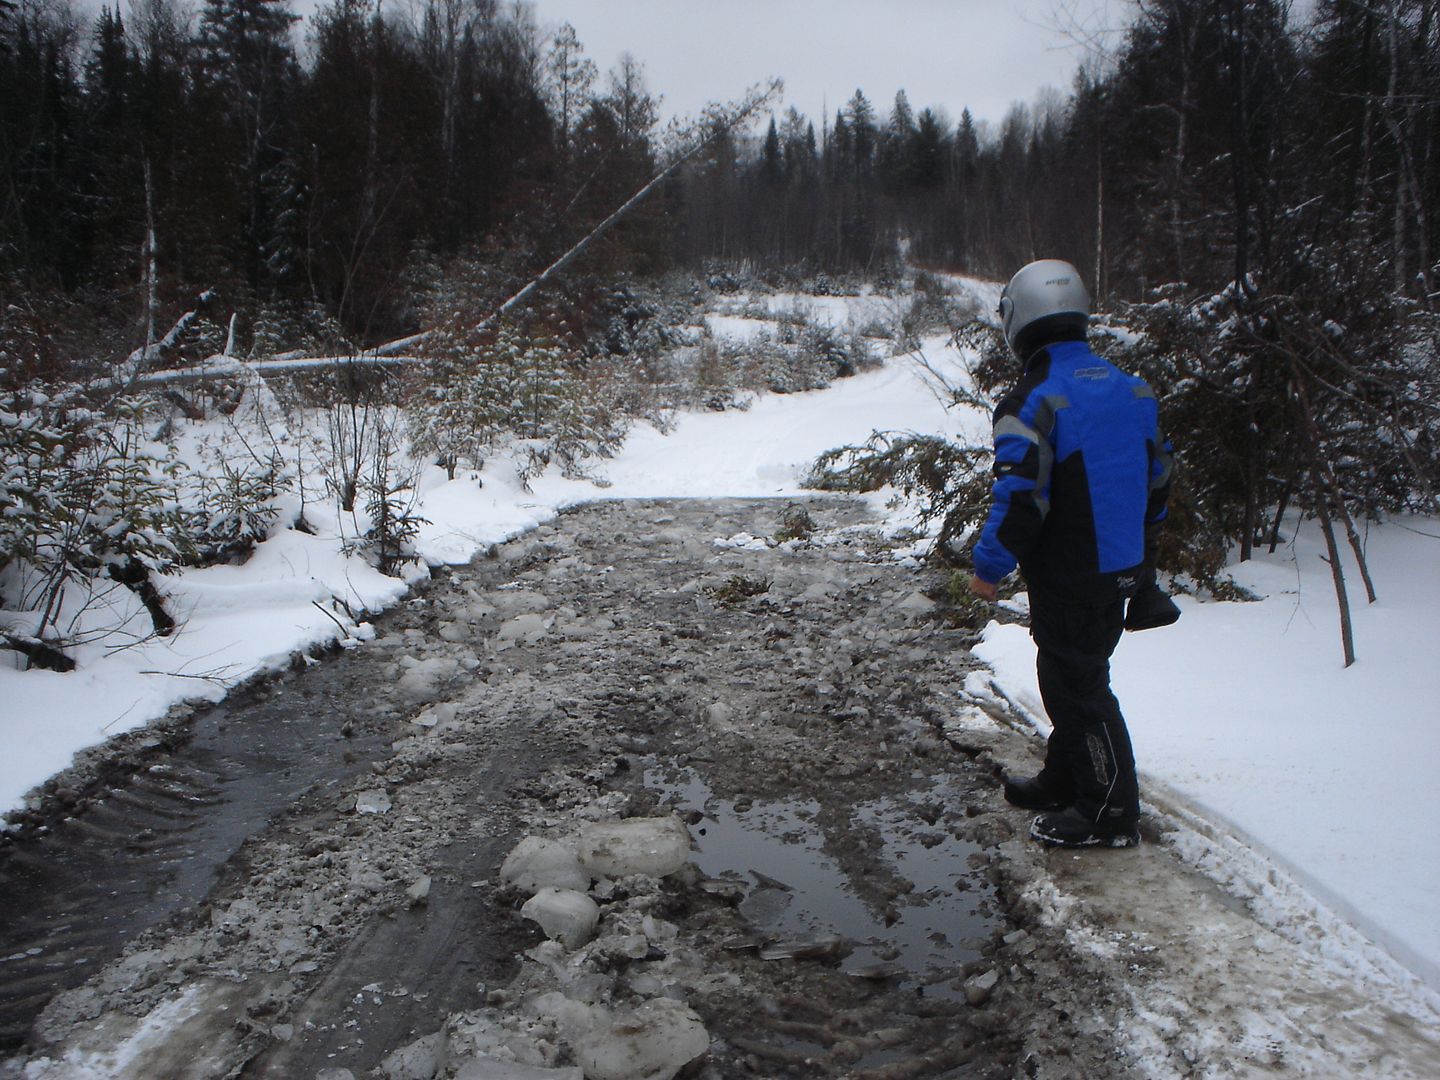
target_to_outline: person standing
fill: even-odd
[[[1053,727],[1041,772],[1031,778],[1006,778],[1003,795],[1013,805],[1042,812],[1032,821],[1031,836],[1049,845],[1127,847],[1138,843],[1139,796],[1133,752],[1125,721],[1110,685],[1110,658],[1126,625],[1126,600],[1141,594],[1145,614],[1132,601],[1133,628],[1173,621],[1179,612],[1155,588],[1155,545],[1165,517],[1173,463],[1170,448],[1160,431],[1156,398],[1145,380],[1125,373],[1092,352],[1087,342],[1090,299],[1074,265],[1048,258],[1028,264],[1016,273],[1002,293],[998,309],[1007,343],[1023,365],[1023,375],[994,411],[995,476],[991,506],[975,549],[971,592],[993,603],[999,582],[1018,567],[1028,588],[1040,693]]]

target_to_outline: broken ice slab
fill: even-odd
[[[536,612],[519,615],[503,624],[495,636],[501,648],[517,643],[534,644],[546,636],[554,620]]]
[[[980,1005],[989,999],[999,979],[999,969],[991,969],[983,973],[972,976],[964,982],[963,988],[967,1001],[972,1005]]]
[[[464,1062],[454,1074],[454,1080],[585,1080],[582,1070],[575,1066],[554,1068],[524,1064],[488,1056],[481,1056]]]
[[[747,890],[744,883],[732,878],[714,878],[708,877],[700,880],[697,886],[705,893],[715,896],[726,903],[737,904],[746,897]]]
[[[762,960],[796,959],[801,960],[838,961],[854,951],[851,943],[839,934],[827,933],[812,937],[770,942],[760,948],[759,955]]]
[[[865,980],[879,981],[907,976],[909,970],[899,963],[882,961],[875,963],[856,967],[846,972],[850,976]]]
[[[450,656],[440,656],[421,659],[406,654],[398,660],[399,677],[394,684],[395,691],[402,701],[417,705],[431,702],[439,695],[444,684],[456,677],[460,669],[459,660]]]
[[[759,928],[773,931],[779,929],[779,923],[795,898],[792,891],[766,887],[757,889],[743,899],[738,906],[739,913],[749,922]]]
[[[430,706],[412,718],[411,723],[424,728],[433,728],[441,724],[449,724],[453,722],[457,713],[457,706],[453,701]]]
[[[406,896],[411,906],[427,902],[432,886],[432,878],[427,875],[421,875],[406,891]]]
[[[793,887],[786,883],[769,876],[753,868],[749,871],[760,887],[788,892],[794,892]]]
[[[379,1064],[378,1073],[385,1080],[418,1080],[422,1077],[434,1077],[441,1067],[441,1055],[445,1040],[444,1032],[436,1032],[415,1041],[390,1053]]]
[[[576,1041],[576,1056],[588,1080],[670,1080],[709,1049],[709,1035],[698,1015],[679,1002],[661,998],[647,1002],[631,1012],[616,1015],[609,1023],[598,1022]]]
[[[538,923],[547,937],[572,950],[586,944],[592,937],[599,920],[599,907],[589,896],[577,891],[546,887],[539,890],[521,909],[522,916]]]
[[[527,836],[512,850],[503,863],[500,873],[502,881],[531,896],[546,886],[583,892],[590,888],[591,874],[581,864],[574,844],[535,836]]]
[[[757,952],[764,943],[764,939],[751,936],[734,937],[721,943],[721,948],[726,951],[733,952]]]
[[[654,818],[633,818],[620,821],[588,824],[581,831],[579,842],[579,857],[583,866],[596,876],[614,878],[636,874],[663,877],[679,870],[689,859],[691,842],[688,829],[677,816],[668,815]]]
[[[355,812],[362,814],[385,814],[391,809],[391,800],[387,792],[382,789],[373,789],[360,792],[356,795]]]

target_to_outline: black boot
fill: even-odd
[[[1073,848],[1094,846],[1117,848],[1138,846],[1140,840],[1137,822],[1132,818],[1115,818],[1103,817],[1098,823],[1072,807],[1063,810],[1042,814],[1035,818],[1031,828],[1031,837],[1048,845]]]
[[[1010,805],[1029,810],[1060,810],[1074,801],[1064,793],[1059,792],[1042,783],[1040,776],[1030,778],[1006,778],[1003,788],[1004,798]]]

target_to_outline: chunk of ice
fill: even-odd
[[[396,692],[402,700],[415,704],[422,704],[433,700],[439,695],[442,684],[456,677],[459,667],[458,661],[453,657],[443,656],[421,659],[405,655],[399,662],[401,673],[395,685]]]
[[[382,789],[372,789],[357,793],[355,809],[358,814],[383,814],[388,812],[392,805],[391,800],[387,792]]]
[[[426,728],[432,728],[440,724],[449,724],[453,722],[457,713],[457,706],[452,701],[433,705],[416,715],[411,721],[415,725]]]
[[[583,892],[589,889],[592,876],[581,864],[573,844],[527,835],[508,855],[500,871],[501,880],[531,896],[546,886]]]
[[[593,935],[599,919],[599,908],[590,897],[578,891],[546,887],[539,890],[521,909],[522,916],[538,923],[547,937],[570,949],[575,949],[587,943]]]
[[[579,857],[583,866],[597,877],[620,877],[635,874],[662,877],[676,872],[688,861],[691,843],[688,829],[678,817],[670,815],[664,817],[627,819],[622,821],[587,824],[580,833]]]
[[[500,643],[511,643],[519,641],[529,644],[533,644],[545,636],[553,620],[538,613],[528,613],[519,615],[503,624],[495,636]]]
[[[465,1062],[454,1075],[454,1080],[584,1080],[583,1071],[577,1066],[554,1068],[524,1064],[487,1056],[483,1056]]]
[[[442,1049],[445,1037],[443,1032],[438,1032],[417,1040],[389,1054],[379,1063],[379,1074],[386,1080],[433,1080],[440,1067]]]
[[[708,1051],[709,1036],[699,1016],[679,1002],[661,998],[644,1003],[633,1011],[618,1014],[608,1023],[598,1023],[576,1041],[576,1056],[588,1080],[671,1080],[687,1065]]]

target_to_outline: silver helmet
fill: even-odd
[[[1089,314],[1090,298],[1081,281],[1079,271],[1068,262],[1054,259],[1034,261],[1020,269],[1012,278],[1002,293],[998,310],[1007,342],[1018,355],[1032,350],[1023,348],[1022,333],[1047,318],[1068,330],[1078,329],[1083,333]]]

